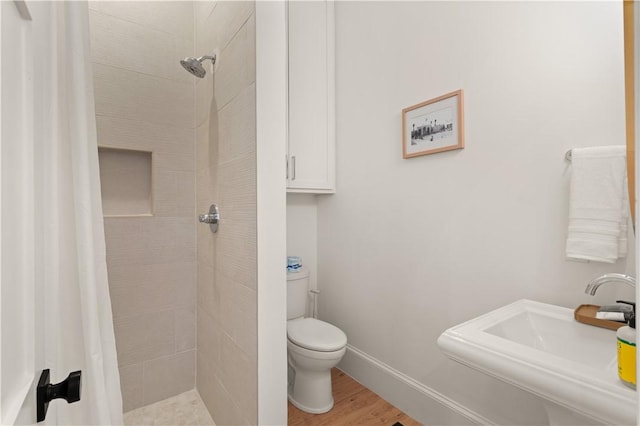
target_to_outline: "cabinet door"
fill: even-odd
[[[334,73],[334,10],[332,1],[292,1],[288,3],[289,57],[289,99],[288,186],[289,192],[303,192],[330,193],[335,191],[335,152]]]

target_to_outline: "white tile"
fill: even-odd
[[[190,172],[194,172],[195,168],[194,159],[194,151],[189,147],[185,147],[183,152],[171,154],[155,151],[153,157],[153,163],[156,170],[177,171]],[[192,141],[189,145],[193,145]]]
[[[216,78],[215,73],[207,73],[204,78],[199,81],[195,89],[195,107],[196,115],[195,119],[196,126],[201,126],[206,120],[212,120],[217,124],[217,112],[219,108],[215,94],[215,87],[214,82]]]
[[[213,318],[226,334],[244,353],[249,359],[254,359],[257,355],[257,302],[256,291],[245,286],[233,280],[221,273],[217,271],[215,280],[218,297],[214,306],[214,312],[218,315],[214,315]]]
[[[216,48],[225,49],[233,37],[253,13],[255,9],[255,2],[251,1],[221,1],[215,8],[206,20],[200,24],[196,19],[196,51],[210,51]]]
[[[113,117],[98,115],[97,120],[98,142],[100,146],[148,151],[152,151],[154,155],[153,161],[171,170],[180,170],[184,168],[175,164],[182,164],[185,160],[183,156],[189,157],[192,161],[195,149],[195,129],[171,126],[163,123],[154,123],[131,119],[124,117]],[[176,163],[170,163],[171,159],[175,159]],[[189,166],[188,170],[191,170],[193,166]],[[164,158],[159,158],[161,153]]]
[[[257,267],[256,252],[255,225],[242,225],[234,226],[233,222],[230,221],[225,224],[220,224],[228,230],[225,235],[220,228],[220,235],[218,238],[216,250],[216,270],[235,281],[251,289],[256,289],[256,271]]]
[[[214,321],[214,325],[220,332],[231,336],[234,332],[234,325],[232,322],[232,314],[236,308],[233,298],[233,285],[241,285],[234,282],[228,277],[223,275],[217,270],[213,272],[215,276],[214,283],[214,296],[212,300],[212,304],[210,310],[205,310]]]
[[[194,28],[193,25],[194,15],[193,2],[187,1],[90,1],[89,8],[96,11],[140,24],[144,26],[178,36],[187,40],[192,40]]]
[[[254,2],[238,1],[220,1],[216,6],[208,17],[204,19],[196,18],[196,30],[195,51],[204,54],[209,54],[216,49],[220,51],[224,50],[235,35],[253,13],[255,8]],[[195,85],[199,85],[203,81],[197,81]]]
[[[152,425],[194,425],[202,426],[215,425],[197,390],[193,389],[183,393],[125,413],[124,420],[124,424],[128,426],[139,425],[143,425],[147,426]]]
[[[197,309],[197,350],[199,356],[207,360],[207,365],[211,366],[220,365],[220,352],[222,333],[220,324],[210,315],[202,309]]]
[[[235,307],[234,312],[232,312],[233,334],[233,339],[235,343],[249,359],[257,360],[257,292],[242,285],[235,285],[233,288],[233,303]]]
[[[250,82],[255,82],[256,78],[256,27],[255,14],[252,14],[247,22],[247,32],[246,39],[247,47],[246,58],[248,66],[248,77]]]
[[[196,171],[208,168],[211,163],[210,157],[212,153],[210,141],[209,122],[208,119],[197,127],[196,132],[196,153],[195,157]]]
[[[196,230],[197,248],[197,262],[212,267],[214,266],[215,252],[215,241],[216,237],[214,233],[211,232],[209,226],[204,224],[198,223]],[[200,211],[204,213],[208,210],[203,207]]]
[[[150,217],[146,218],[105,218],[105,234],[107,253],[107,261],[109,266],[122,265],[133,265],[171,263],[182,263],[195,261],[195,238],[194,229],[195,223],[193,218],[160,217]]]
[[[173,310],[163,311],[113,319],[119,365],[128,365],[142,362],[146,360],[173,354],[175,350],[175,337],[173,319]]]
[[[209,206],[213,203],[220,204],[220,198],[218,188],[218,169],[217,165],[212,165],[214,166],[199,170],[196,174],[196,208],[198,212],[203,212],[208,211]]]
[[[166,264],[108,266],[112,309],[114,318],[118,318],[159,311],[191,307],[195,306],[196,300],[195,263],[168,263]]]
[[[177,286],[176,293],[174,296],[174,307],[183,306],[194,302],[193,292],[186,290],[191,287],[195,288],[196,271],[195,270],[195,259],[190,262],[172,262],[149,264],[119,264],[121,265],[108,264],[109,285],[111,289],[123,287],[130,287],[147,285],[168,286]],[[190,292],[189,297],[180,297],[180,294],[186,294]]]
[[[240,408],[243,415],[249,422],[249,424],[256,424],[257,410],[257,360],[248,358],[234,342],[223,335],[221,351],[221,367],[218,375],[222,383],[232,399]]]
[[[211,425],[215,426],[215,424],[212,417],[203,402],[201,402],[202,406],[202,407],[197,409],[196,412],[196,425]]]
[[[196,343],[196,329],[195,304],[188,308],[178,309],[174,311],[174,324],[175,332],[176,352],[181,352],[192,349],[195,349]]]
[[[256,223],[256,202],[255,159],[251,156],[231,161],[220,166],[220,181],[224,183],[220,190],[220,210],[226,214],[221,219],[216,239],[215,261],[216,269],[235,281],[253,289],[256,289],[256,240],[257,236]]]
[[[208,133],[209,147],[209,159],[210,167],[216,167],[219,163],[220,135],[220,130],[219,115],[216,108],[216,104],[212,104],[212,109],[213,113],[209,117],[209,129]],[[214,174],[212,172],[212,177]]]
[[[198,350],[196,357],[196,388],[208,412],[212,414],[212,418],[216,416],[215,408],[213,404],[215,396],[215,368],[209,358],[202,351]]]
[[[212,317],[216,315],[216,309],[215,304],[218,297],[215,293],[215,276],[213,267],[199,262],[197,267],[198,271],[197,278],[197,305],[199,310],[201,309],[207,312]]]
[[[129,412],[125,412],[123,417],[124,425],[129,426],[140,426],[145,424],[143,410],[139,408]]]
[[[149,404],[173,396],[191,389],[195,386],[195,350],[191,350],[173,355],[155,359],[143,363],[143,398],[145,403]]]
[[[222,164],[219,166],[219,170],[216,177],[219,182],[219,195],[220,205],[226,213],[226,217],[238,221],[255,221],[256,217],[257,184],[256,169],[256,158],[255,153],[251,153],[244,156]]]
[[[196,37],[198,29],[202,30],[205,22],[210,16],[216,7],[220,2],[213,0],[204,0],[200,1],[194,1],[194,12],[195,18],[194,22],[196,34]]]
[[[187,217],[193,219],[194,227],[196,222],[195,199],[195,173],[192,171],[180,171],[161,169],[159,167],[155,169],[153,194],[154,214],[157,217],[167,216],[174,217]]]
[[[152,76],[101,64],[94,64],[94,85],[96,108],[96,114],[112,117],[143,121],[163,125],[169,125],[191,129],[194,129],[194,87],[189,83],[185,83]]]
[[[217,2],[216,6],[206,18],[200,16],[195,19],[195,30],[194,51],[197,52],[196,55],[204,55],[213,53],[215,49],[222,50],[222,46],[220,46],[219,34],[212,24],[213,19],[212,14],[222,2]],[[196,87],[202,84],[203,80],[196,81]]]
[[[101,64],[114,66],[141,73],[180,81],[195,86],[195,78],[180,65],[179,60],[193,55],[193,41],[185,39],[160,31],[92,10],[90,10],[90,21],[91,49],[93,62]]]
[[[255,80],[255,28],[249,29],[251,25],[255,26],[255,22],[252,18],[238,31],[230,42],[220,55],[220,61],[215,74],[215,90],[216,102],[220,110],[223,107],[240,93],[244,89],[252,84]]]
[[[202,399],[211,414],[216,424],[227,425],[242,425],[257,424],[257,422],[253,422],[248,421],[244,413],[237,403],[229,394],[219,379],[217,375],[211,373],[206,376],[203,375],[202,382],[207,382],[206,386],[199,388]]]
[[[243,89],[241,93],[227,104],[224,108],[219,111],[219,152],[218,161],[222,163],[245,156],[256,151],[256,120],[255,97],[255,83]]]
[[[142,394],[142,364],[138,363],[119,367],[120,381],[123,403],[123,411],[126,412],[140,407],[143,405]]]
[[[110,290],[114,319],[145,313],[149,313],[161,310],[169,310],[173,309],[174,299],[177,292],[178,283],[172,282],[165,283],[151,283],[128,287],[117,287]]]

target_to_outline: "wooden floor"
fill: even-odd
[[[397,423],[407,426],[421,425],[417,421],[405,414],[370,390],[360,384],[340,370],[333,368],[332,375],[334,406],[332,410],[324,414],[308,414],[288,403],[288,425],[292,426],[297,425],[383,425],[392,426]]]

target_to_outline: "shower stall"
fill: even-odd
[[[251,2],[100,2],[90,3],[91,37],[95,83],[96,110],[104,206],[107,259],[124,408],[129,411],[196,388],[217,424],[257,424],[257,316],[255,42],[255,4]],[[216,234],[196,219],[215,202],[223,214]]]
[[[47,424],[119,424],[138,409],[140,415],[128,417],[131,423],[207,424],[206,416],[193,410],[191,419],[147,416],[201,403],[217,424],[285,423],[286,419],[285,270],[285,171],[278,160],[284,158],[286,129],[285,11],[283,4],[215,1],[183,2],[28,2],[17,0],[0,3],[2,109],[0,119],[2,275],[0,280],[1,310],[0,418],[3,424],[35,424],[36,404],[48,407]],[[70,379],[59,385],[71,370]]]

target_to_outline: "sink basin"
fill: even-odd
[[[571,309],[529,300],[520,300],[446,330],[438,339],[438,345],[448,357],[599,422],[610,424],[627,425],[636,424],[636,391],[621,383],[617,375],[616,335],[614,331],[595,327],[576,322]]]

